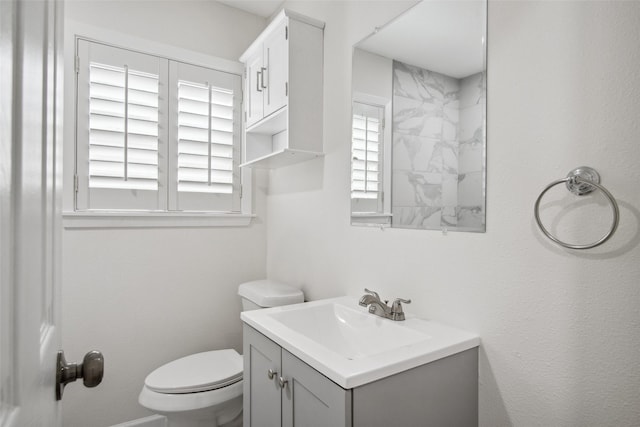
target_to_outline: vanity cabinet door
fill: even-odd
[[[264,57],[266,72],[264,76],[266,87],[264,94],[264,116],[266,117],[278,110],[287,105],[288,91],[288,67],[289,61],[288,24],[288,20],[285,19],[270,35],[264,42]]]
[[[263,118],[264,113],[263,100],[263,95],[265,91],[265,82],[264,77],[265,69],[263,61],[263,53],[261,49],[246,61],[246,93],[248,94],[245,107],[246,111],[246,126],[248,127],[252,125]]]
[[[284,385],[282,399],[282,427],[323,427],[330,426],[334,427],[351,426],[351,391],[343,389],[287,351],[282,349],[282,358],[283,377],[287,381]]]
[[[243,404],[243,419],[244,427],[281,427],[281,388],[278,380],[281,375],[281,348],[275,343],[245,324],[243,334],[244,369]]]

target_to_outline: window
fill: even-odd
[[[77,61],[76,174],[76,211],[205,212],[240,213],[241,186],[239,165],[241,154],[241,76],[155,56],[79,39]]]
[[[357,102],[353,102],[352,138],[352,157],[351,186],[352,212],[365,213],[376,213],[382,211],[382,183],[383,125],[384,107]]]

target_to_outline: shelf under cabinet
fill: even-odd
[[[319,152],[291,149],[286,148],[249,161],[248,161],[240,165],[240,167],[245,167],[263,169],[271,169],[286,166],[324,156],[324,153]]]
[[[286,106],[246,128],[246,132],[250,134],[254,134],[273,135],[287,129],[287,107]]]

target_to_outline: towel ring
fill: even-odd
[[[549,239],[563,247],[571,249],[588,249],[596,247],[604,243],[613,235],[617,228],[619,223],[619,208],[615,199],[609,191],[600,184],[600,175],[592,168],[583,166],[575,169],[568,173],[567,177],[554,181],[545,187],[535,202],[534,211],[536,221],[539,228]],[[613,213],[613,221],[610,230],[596,242],[590,244],[580,245],[566,243],[551,234],[542,224],[539,214],[539,206],[542,198],[547,191],[553,187],[562,183],[566,183],[568,190],[577,195],[582,196],[590,193],[597,189],[601,191],[607,198],[611,205]]]

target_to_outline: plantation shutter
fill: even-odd
[[[174,148],[169,157],[170,181],[169,210],[240,212],[240,172],[239,168],[241,137],[241,77],[236,75],[173,61],[170,66],[170,96],[177,101],[170,108],[171,122],[169,138]]]
[[[353,102],[352,136],[352,153],[351,196],[352,200],[358,200],[361,205],[358,212],[378,212],[382,191],[382,146],[384,107],[357,102]],[[364,209],[365,205],[370,207]]]
[[[166,77],[168,66],[167,60],[156,57],[83,40],[78,40],[78,60],[77,177],[79,189],[77,200],[77,209],[102,209],[157,210],[163,209],[166,202],[166,192],[160,189],[165,186],[166,167],[162,163],[161,151],[167,142],[161,131],[166,128],[166,109],[159,100],[166,97],[166,85],[161,83]]]

